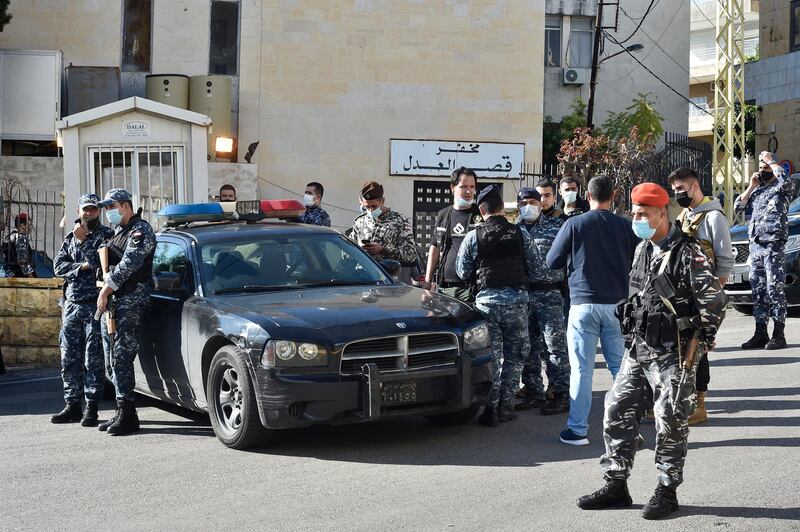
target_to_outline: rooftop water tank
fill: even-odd
[[[184,75],[174,74],[154,74],[146,76],[146,98],[155,101],[183,109],[189,109],[189,77]]]

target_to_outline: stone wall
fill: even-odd
[[[59,157],[6,156],[0,156],[0,178],[13,178],[18,180],[30,189],[41,190],[62,191],[64,183],[63,164],[63,158]]]
[[[59,336],[61,324],[61,311],[58,300],[62,297],[62,281],[58,279],[30,279],[0,278],[0,341],[5,364],[41,364],[56,365],[60,363]]]

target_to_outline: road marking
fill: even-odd
[[[28,383],[44,381],[60,379],[62,378],[59,374],[58,376],[44,377],[31,379],[10,381],[6,382],[0,381],[0,386],[6,385],[10,385]]]

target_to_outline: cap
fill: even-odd
[[[541,194],[537,190],[533,188],[524,187],[519,189],[518,196],[518,200],[531,199],[536,199],[537,201],[541,201]]]
[[[490,196],[495,196],[500,197],[499,189],[494,184],[485,188],[478,194],[476,202],[478,204],[482,203],[485,200]]]
[[[97,207],[100,202],[99,197],[95,194],[91,193],[89,194],[83,194],[79,199],[79,203],[78,208],[81,209],[87,206]]]
[[[669,202],[669,198],[665,189],[656,183],[642,183],[633,188],[631,195],[632,203],[643,206],[648,206],[662,208],[666,206]]]
[[[367,181],[362,185],[361,192],[361,197],[366,200],[371,200],[380,199],[384,197],[384,190],[382,186],[378,183],[374,181]]]
[[[108,191],[105,195],[104,200],[97,204],[98,207],[107,207],[111,206],[114,202],[132,201],[132,198],[130,194],[127,190],[120,188],[115,188]]]

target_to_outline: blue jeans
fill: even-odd
[[[570,411],[566,426],[577,435],[586,436],[588,431],[588,420],[592,399],[592,385],[598,339],[600,340],[606,365],[615,379],[625,352],[624,342],[619,321],[615,314],[616,305],[610,304],[572,304],[570,309],[567,332],[567,341],[571,371],[570,376]]]

